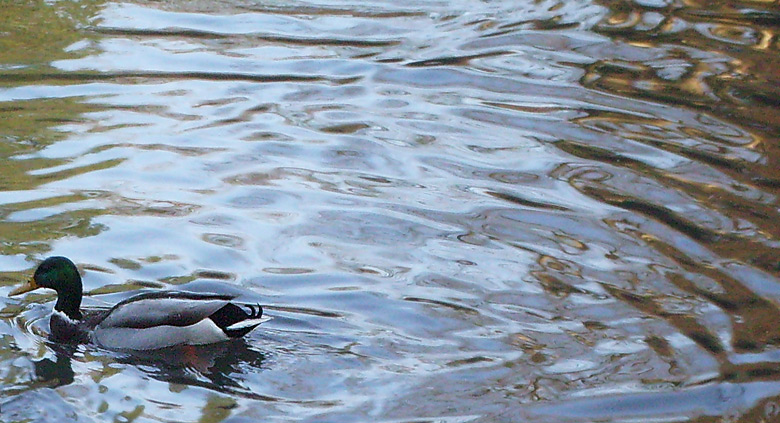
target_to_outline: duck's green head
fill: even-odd
[[[23,285],[10,292],[9,296],[17,295],[41,288],[47,288],[55,290],[58,295],[58,299],[55,309],[64,312],[71,317],[80,317],[78,310],[82,297],[82,281],[78,270],[72,261],[67,258],[58,256],[48,258],[41,263],[36,270],[32,278]]]

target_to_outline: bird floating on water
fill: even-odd
[[[57,291],[57,300],[50,321],[51,337],[55,341],[76,343],[93,342],[109,349],[150,350],[179,345],[203,345],[242,337],[270,318],[262,318],[263,310],[260,305],[236,301],[236,293],[203,293],[176,291],[163,291],[142,293],[121,301],[109,309],[99,310],[80,310],[83,288],[81,276],[72,261],[64,257],[57,256],[48,258],[41,263],[27,283],[10,292],[9,296],[19,295],[39,288],[48,288]]]

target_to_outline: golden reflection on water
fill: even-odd
[[[75,56],[66,50],[72,43],[85,40],[85,34],[81,29],[98,11],[104,1],[59,2],[55,3],[39,0],[21,2],[17,1],[4,2],[0,12],[0,69],[23,67],[47,67],[54,60]]]

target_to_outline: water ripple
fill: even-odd
[[[268,3],[231,0],[219,2],[39,2],[8,4],[0,14],[0,265],[0,290],[21,283],[44,255],[68,255],[82,268],[88,307],[106,307],[140,290],[170,288],[206,292],[229,290],[263,304],[272,320],[240,342],[143,354],[122,354],[87,345],[65,346],[47,341],[51,292],[0,300],[1,408],[18,420],[67,414],[80,420],[155,421],[256,420],[408,422],[654,420],[770,420],[777,415],[780,305],[778,133],[778,16],[769,2],[561,1]]]

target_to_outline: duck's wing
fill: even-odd
[[[161,326],[174,326],[178,327],[191,326],[207,318],[229,303],[231,295],[203,294],[165,291],[141,294],[123,301],[114,306],[98,325],[98,329],[117,328],[145,329]]]

